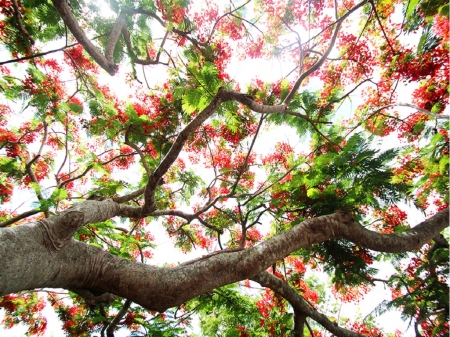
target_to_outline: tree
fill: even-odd
[[[0,123],[0,200],[2,204],[0,231],[0,307],[4,309],[6,327],[22,322],[29,326],[28,335],[38,335],[45,331],[44,296],[34,290],[44,290],[69,336],[87,336],[94,330],[111,337],[118,328],[127,326],[135,335],[168,336],[185,334],[193,316],[198,317],[204,336],[326,336],[381,336],[384,332],[372,322],[344,319],[322,305],[331,299],[322,281],[309,275],[318,269],[331,275],[333,293],[341,302],[359,299],[379,281],[392,288],[392,301],[379,303],[376,313],[398,308],[413,325],[417,336],[443,336],[448,334],[448,242],[441,233],[448,225],[448,115],[443,114],[448,104],[448,4],[440,0],[287,1],[279,0],[230,3],[223,7],[211,2],[194,4],[184,0],[110,1],[106,4],[90,1],[1,0],[0,35],[5,48],[0,62],[2,99]],[[176,266],[151,266],[154,226],[163,226],[180,251],[204,250],[205,256]],[[287,75],[269,83],[256,77],[244,85],[233,80],[229,70],[233,63],[259,64],[260,59],[276,59],[291,67]],[[121,88],[129,87],[130,97],[123,99],[101,81],[106,71],[109,83],[121,81]],[[398,270],[388,279],[379,279],[375,261],[386,261]],[[272,142],[268,128],[296,135],[290,142]],[[409,225],[406,205],[423,211],[427,219]],[[383,151],[375,145],[389,135],[396,142]],[[246,291],[250,279],[266,289],[257,294]],[[300,139],[310,145],[297,149],[292,144]],[[265,153],[255,150],[264,141]],[[66,289],[63,296],[50,288]],[[355,95],[355,106],[346,107]],[[341,106],[348,110],[344,121]]]

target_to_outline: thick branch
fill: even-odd
[[[67,238],[67,232],[87,223],[104,221],[118,214],[120,206],[111,200],[101,201],[87,201],[79,204],[58,215],[37,224],[30,224],[0,229],[0,295],[30,289],[46,287],[91,289],[103,293],[110,293],[126,298],[151,310],[163,311],[221,286],[253,277],[292,252],[302,248],[311,248],[313,244],[334,238],[342,238],[350,240],[363,247],[384,252],[400,252],[415,249],[432,239],[448,226],[448,208],[404,233],[384,235],[366,230],[354,221],[351,214],[339,212],[306,220],[300,224],[260,244],[240,251],[214,255],[190,264],[186,264],[173,268],[159,268],[123,259],[105,252],[101,249],[73,240],[62,246],[57,245],[57,240],[53,241],[49,234],[56,236],[63,240]],[[61,229],[61,223],[65,224],[67,230]],[[69,219],[73,214],[77,219]],[[17,273],[18,268],[23,272]]]
[[[309,248],[314,244],[333,238],[341,237],[352,241],[364,247],[379,251],[390,252],[401,252],[415,249],[432,239],[448,225],[448,209],[439,213],[410,230],[400,234],[384,235],[368,231],[355,222],[351,214],[339,213],[309,219],[291,229],[260,244],[238,252],[231,252],[227,254],[217,254],[199,261],[174,268],[156,268],[113,257],[108,260],[108,267],[103,277],[95,280],[94,286],[103,291],[117,294],[140,304],[149,309],[163,311],[170,307],[182,304],[187,300],[221,286],[252,277],[262,272],[274,263],[300,248]]]
[[[444,229],[448,226],[449,220],[449,208],[443,210],[409,230],[398,234],[389,234],[385,235],[366,229],[355,222],[350,222],[351,226],[345,227],[342,237],[362,247],[376,251],[393,253],[410,251],[420,247],[435,237]]]
[[[77,40],[83,47],[92,58],[104,69],[111,75],[114,75],[117,71],[119,67],[112,62],[108,60],[105,56],[101,54],[97,47],[93,45],[78,24],[76,18],[74,17],[68,4],[65,0],[52,0],[53,4],[60,15],[64,22]]]
[[[72,207],[61,213],[50,218],[41,220],[40,223],[44,228],[50,240],[51,245],[58,249],[64,246],[73,236],[76,231],[83,226],[89,223],[94,223],[104,221],[113,217],[119,212],[119,205],[111,200],[107,199],[101,202],[93,200],[87,200]]]
[[[115,22],[114,24],[107,43],[105,50],[105,56],[108,61],[109,62],[113,64],[114,63],[113,59],[113,55],[114,49],[122,31],[122,28],[125,27],[125,15],[122,11],[118,17]]]

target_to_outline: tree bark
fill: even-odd
[[[84,224],[100,222],[120,214],[120,205],[111,200],[99,201],[89,200],[81,203],[57,215],[44,220],[15,227],[0,229],[0,296],[10,293],[44,287],[85,289],[102,293],[111,293],[131,300],[150,310],[163,311],[216,288],[228,284],[253,277],[262,272],[278,260],[301,248],[310,248],[313,244],[334,238],[345,238],[369,249],[386,252],[401,252],[417,248],[429,241],[447,227],[449,218],[448,210],[444,210],[408,231],[400,234],[383,235],[366,230],[354,221],[351,214],[340,212],[306,220],[293,228],[260,244],[241,251],[216,254],[192,263],[171,268],[151,266],[117,257],[97,248],[73,239],[74,232]]]

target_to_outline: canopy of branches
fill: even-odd
[[[448,336],[448,244],[442,232],[448,219],[449,34],[448,1],[441,0],[250,0],[246,1],[156,0],[65,1],[61,0],[0,0],[0,264],[10,266],[0,272],[0,303],[6,328],[25,323],[28,335],[43,335],[48,324],[42,312],[45,305],[55,308],[67,336],[114,335],[114,331],[125,328],[133,336],[178,336],[199,334],[203,336],[402,336],[404,331],[385,330],[373,318],[389,310],[399,310],[416,336]],[[358,302],[378,283],[392,291],[392,299],[381,302],[370,317],[340,317],[338,302]],[[164,230],[179,252],[210,254],[180,266],[154,266],[155,234]],[[89,254],[127,268],[117,275],[93,262],[77,262],[67,267],[57,258]],[[23,267],[33,254],[40,256],[41,266]],[[21,240],[34,240],[37,246],[27,253]],[[380,276],[377,269],[384,264],[390,265],[391,274]],[[160,271],[161,290],[149,281]],[[30,234],[33,228],[41,228],[45,239]],[[52,263],[60,265],[54,273]]]

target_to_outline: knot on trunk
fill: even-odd
[[[43,219],[38,222],[41,226],[44,232],[44,244],[48,249],[58,251],[64,247],[72,238],[77,229],[80,227],[80,223],[83,223],[84,219],[84,213],[77,211],[69,211],[59,215],[55,216],[49,219]]]

